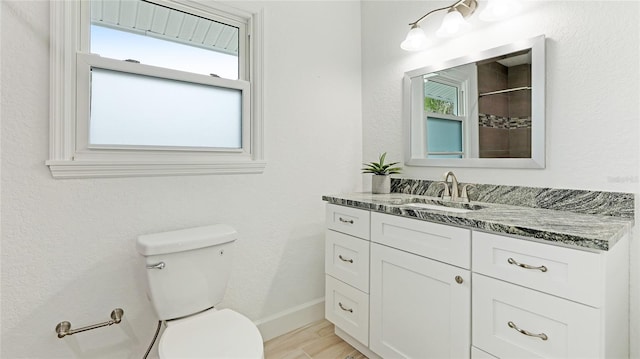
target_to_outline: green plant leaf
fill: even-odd
[[[384,160],[386,156],[387,153],[386,152],[382,154],[381,154],[379,159],[379,163],[381,167],[384,163]]]
[[[400,173],[402,167],[391,167],[398,164],[400,162],[394,162],[386,164],[384,163],[387,153],[385,152],[379,156],[379,161],[375,162],[363,163],[362,173],[370,173],[378,175],[384,175],[395,174]]]

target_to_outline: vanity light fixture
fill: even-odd
[[[519,1],[511,0],[489,0],[487,5],[484,9],[479,15],[479,18],[484,21],[497,21],[505,19],[511,16],[519,10],[520,10],[521,5]]]
[[[426,35],[420,27],[418,23],[431,14],[443,10],[449,10],[440,28],[437,32],[437,36],[444,37],[452,36],[456,33],[470,26],[464,19],[473,14],[478,6],[477,0],[460,0],[452,5],[430,11],[414,22],[410,23],[411,28],[405,39],[401,44],[401,48],[408,51],[417,51],[425,49],[429,43]]]

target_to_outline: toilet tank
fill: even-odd
[[[175,319],[193,314],[219,304],[223,299],[230,273],[233,254],[233,244],[237,237],[237,233],[231,226],[221,224],[139,236],[137,240],[137,250],[144,258],[147,283],[147,293],[157,314],[161,320]]]

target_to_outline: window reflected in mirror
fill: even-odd
[[[463,113],[459,99],[463,93],[462,89],[463,85],[462,81],[444,75],[434,74],[424,75],[424,109],[426,117],[427,158],[464,158],[463,137],[463,132],[465,117],[460,115]]]

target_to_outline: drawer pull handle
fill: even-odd
[[[345,262],[352,263],[354,262],[353,259],[346,259],[341,255],[337,256],[339,257],[339,259]]]
[[[543,266],[533,266],[526,264],[520,263],[515,260],[512,258],[508,258],[507,262],[510,264],[518,266],[523,268],[528,269],[540,270],[541,272],[545,272],[548,270],[546,266],[542,265]]]
[[[348,220],[341,217],[339,217],[339,221],[343,223],[354,224],[354,221],[352,220]]]
[[[348,312],[353,313],[353,309],[349,308],[345,308],[341,302],[338,303],[341,310],[342,309],[343,311],[347,311]]]
[[[146,269],[160,269],[160,270],[165,268],[166,264],[164,262],[160,262],[156,264],[146,265]]]
[[[548,340],[548,336],[544,333],[536,334],[530,332],[519,328],[511,321],[507,323],[510,328],[514,329],[523,334],[528,336],[535,337],[539,338],[545,341]]]

